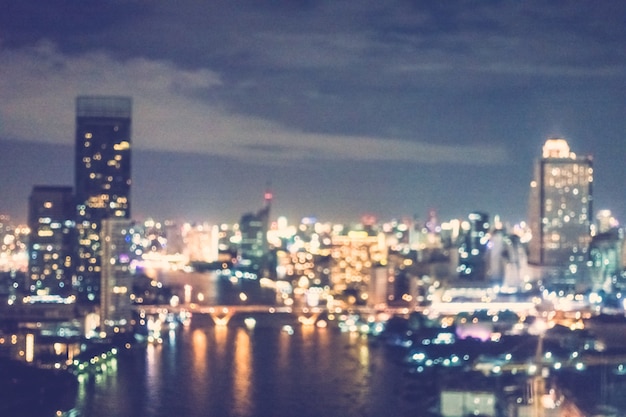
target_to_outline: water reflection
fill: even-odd
[[[291,364],[290,356],[291,356],[290,348],[291,346],[291,338],[289,334],[283,331],[279,333],[278,341],[277,360],[278,370],[281,372],[286,371]]]
[[[98,370],[94,369],[89,373],[82,373],[77,376],[78,385],[75,406],[71,413],[78,413],[78,410],[85,410],[81,415],[89,415],[88,411],[97,400],[102,392],[118,392],[121,390],[118,377],[118,359],[112,358],[107,363],[103,363]],[[104,410],[112,411],[111,415],[116,414],[118,410],[123,414],[128,410],[124,403],[118,404],[114,402],[102,406]]]
[[[364,369],[368,369],[370,365],[370,351],[368,346],[363,344],[358,347],[359,355],[359,361],[361,365]]]
[[[193,371],[193,375],[196,379],[197,383],[206,379],[207,369],[207,362],[206,358],[207,354],[207,337],[204,331],[197,329],[192,332]]]
[[[232,367],[233,371],[233,393],[236,415],[247,416],[252,415],[252,400],[251,393],[252,375],[251,346],[248,333],[242,329],[236,329],[237,334],[235,339],[234,354],[234,362]]]
[[[158,408],[160,403],[160,391],[162,382],[161,371],[161,354],[162,352],[161,345],[148,344],[146,348],[146,356],[145,354],[146,366],[146,405],[149,411],[153,412],[159,409]]]
[[[224,363],[225,359],[226,351],[227,347],[226,344],[228,333],[228,327],[224,326],[215,326],[213,330],[215,349],[216,354],[217,358],[220,363]]]
[[[291,416],[398,415],[397,381],[393,380],[399,373],[391,368],[380,350],[372,350],[366,340],[329,327],[303,326],[287,315],[268,318],[256,317],[258,325],[251,331],[242,321],[215,327],[209,317],[193,322],[190,328],[179,329],[164,340],[163,345],[149,345],[126,352],[118,358],[119,366],[109,366],[108,371],[84,380],[79,387],[77,406],[81,416],[96,417],[159,417],[183,415],[187,417],[240,417]],[[292,326],[292,332],[283,331],[285,325]]]

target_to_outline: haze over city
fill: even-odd
[[[273,215],[286,215],[294,221],[309,215],[336,221],[354,221],[367,212],[382,218],[416,216],[423,219],[432,208],[443,218],[464,216],[472,210],[482,210],[512,222],[525,219],[533,163],[547,137],[565,136],[575,153],[594,155],[594,209],[609,208],[621,222],[626,218],[624,152],[626,63],[624,50],[626,5],[620,2],[452,2],[318,2],[288,3],[211,1],[209,5],[192,1],[148,3],[136,1],[76,2],[9,1],[0,6],[0,177],[0,212],[25,220],[28,195],[35,184],[73,184],[74,98],[82,93],[133,96],[133,217],[181,218],[190,220],[231,221],[260,204],[268,182],[274,192]]]

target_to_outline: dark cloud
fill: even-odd
[[[201,1],[189,0],[153,2],[140,0],[91,1],[50,0],[46,2],[7,0],[0,5],[0,82],[4,97],[0,107],[0,136],[6,138],[71,143],[73,96],[85,93],[132,94],[135,98],[135,141],[140,149],[195,152],[273,167],[315,166],[337,163],[345,164],[384,163],[379,175],[401,182],[429,182],[424,199],[438,199],[437,185],[448,189],[438,168],[455,178],[475,176],[482,189],[512,188],[502,175],[479,177],[485,171],[509,165],[520,171],[515,179],[519,191],[527,187],[530,167],[547,135],[566,135],[576,151],[604,156],[596,188],[599,202],[625,212],[623,198],[612,201],[608,184],[622,173],[623,153],[606,151],[622,140],[626,69],[626,3],[585,1],[448,1],[444,2],[384,1]],[[418,177],[398,179],[387,173],[408,163],[427,165]],[[510,197],[509,212],[518,217],[525,212],[524,196]]]

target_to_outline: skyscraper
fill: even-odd
[[[134,233],[132,220],[122,219],[103,219],[101,226],[102,252],[101,256],[102,260],[100,306],[100,323],[102,331],[108,332],[112,331],[116,333],[122,331],[131,325],[131,307],[132,277],[131,262],[134,256],[132,240]]]
[[[591,156],[575,156],[565,139],[549,139],[544,143],[542,158],[536,162],[534,177],[530,187],[529,216],[532,239],[529,245],[529,264],[542,267],[544,272],[551,269],[551,276],[571,276],[576,280],[576,276],[588,259],[592,213],[592,192],[593,172]]]
[[[75,284],[79,301],[98,302],[101,271],[101,224],[103,219],[130,219],[131,155],[131,99],[127,97],[97,96],[83,96],[76,99],[75,188],[77,217],[76,228],[78,237]]]
[[[240,268],[244,269],[255,274],[260,275],[266,274],[268,260],[269,248],[267,237],[269,222],[269,218],[272,196],[268,190],[264,195],[265,201],[264,207],[256,213],[247,213],[242,216],[239,224],[241,235],[241,242],[237,257]]]
[[[460,258],[457,270],[461,278],[480,281],[484,281],[486,277],[486,264],[487,248],[489,240],[489,234],[491,226],[489,222],[489,217],[486,213],[474,212],[469,214],[468,219],[469,228],[467,229],[458,249]]]
[[[28,222],[30,230],[29,247],[29,271],[26,284],[26,289],[31,295],[44,296],[59,296],[65,298],[72,294],[72,286],[74,235],[74,220],[75,215],[73,191],[71,187],[45,186],[35,186],[30,196]]]

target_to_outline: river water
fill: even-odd
[[[374,345],[357,333],[345,333],[332,326],[325,328],[298,325],[294,317],[285,314],[256,315],[256,328],[249,329],[236,317],[225,327],[215,326],[207,316],[196,316],[189,327],[181,327],[164,334],[163,344],[142,346],[120,353],[116,361],[110,364],[105,372],[87,377],[81,377],[75,410],[68,414],[91,417],[162,417],[187,416],[218,417],[421,416],[433,405],[433,397],[414,385],[385,347]]]
[[[216,326],[208,315],[194,315],[190,326],[181,326],[163,334],[163,343],[136,346],[129,350],[122,350],[103,373],[80,376],[75,407],[66,415],[88,417],[265,417],[430,416],[438,401],[436,382],[426,375],[409,375],[389,347],[376,344],[357,333],[342,332],[335,324],[323,327],[301,325],[293,314],[253,314],[256,324],[254,328],[247,327],[244,320],[251,315],[241,313],[234,316],[227,326]],[[569,389],[586,402],[611,404],[626,410],[626,377],[606,371],[599,376],[592,372],[563,376],[561,382],[566,382]],[[196,274],[168,276],[166,283],[179,286],[191,283],[194,289],[192,298],[195,302],[201,292],[206,304],[227,304],[237,300],[242,290],[253,296],[255,292],[243,287],[230,287],[213,275]],[[36,417],[55,416],[47,412]],[[267,298],[257,294],[259,301]]]

